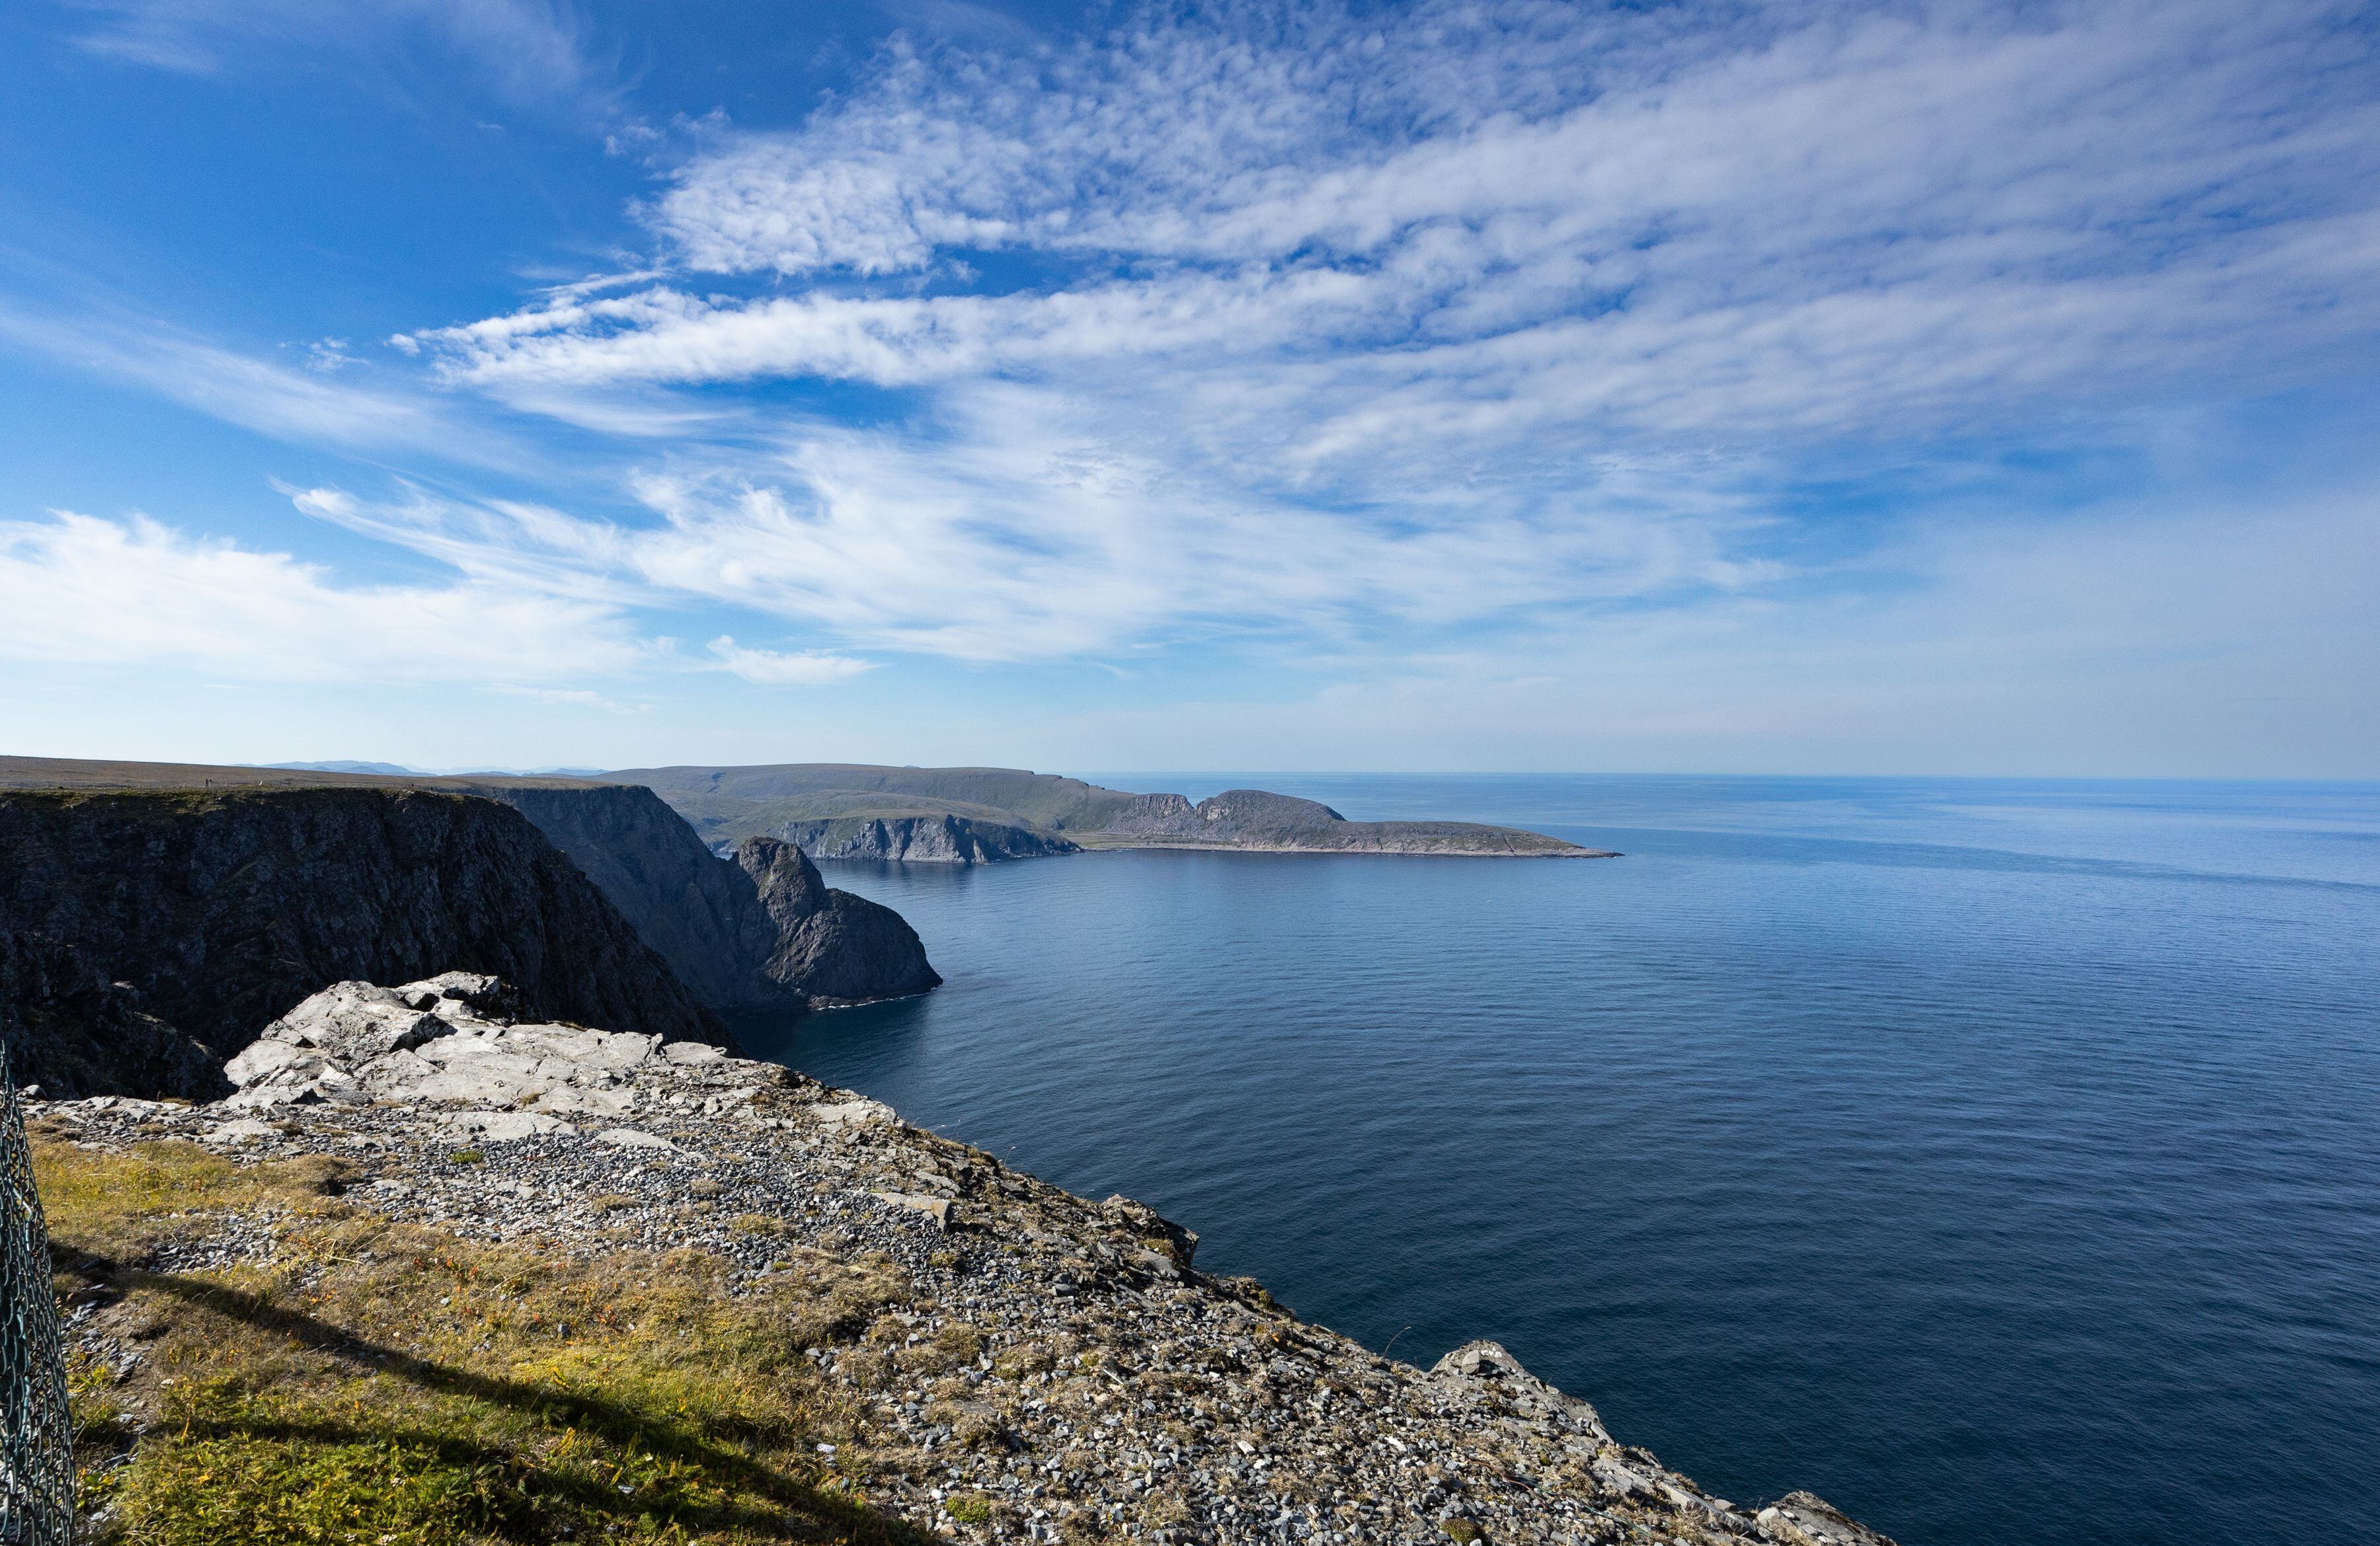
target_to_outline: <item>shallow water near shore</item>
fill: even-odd
[[[750,1045],[1082,1193],[1130,1193],[1202,1232],[1201,1267],[1257,1275],[1299,1313],[1422,1364],[1469,1337],[1497,1337],[1536,1371],[1598,1405],[1614,1432],[1742,1504],[1805,1486],[1912,1546],[2359,1540],[2380,1528],[2380,786],[1709,779],[1135,774],[1104,781],[1201,796],[1244,783],[1325,800],[1351,817],[1446,816],[1521,824],[1628,855],[1601,862],[1115,852],[979,867],[829,864],[829,882],[895,906],[918,928],[948,985],[924,998],[739,1029]]]

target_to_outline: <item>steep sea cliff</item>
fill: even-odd
[[[891,909],[826,886],[801,852],[770,838],[752,838],[724,860],[710,852],[690,826],[649,789],[638,786],[523,779],[442,779],[435,786],[483,796],[517,808],[577,864],[708,1006],[722,1010],[851,1004],[927,991],[940,983],[915,932]]]
[[[407,979],[455,969],[494,973],[512,983],[531,1012],[679,1041],[724,1042],[724,1027],[593,885],[520,814],[487,800],[402,788],[152,791],[0,791],[0,1017],[17,1077],[56,1091],[203,1094],[220,1086],[219,1061],[237,1052],[294,997],[342,978]]]
[[[915,932],[896,913],[852,894],[826,888],[802,864],[738,864],[734,854],[715,855],[680,815],[646,788],[564,778],[382,776],[309,768],[259,768],[0,756],[0,789],[102,791],[422,790],[497,802],[522,813],[583,874],[708,1009],[722,1011],[780,1010],[862,1002],[925,991],[940,983]]]

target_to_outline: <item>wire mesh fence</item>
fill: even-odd
[[[0,1546],[67,1546],[74,1535],[76,1492],[72,1439],[62,1344],[45,1225],[35,1184],[18,1096],[8,1072],[6,1043],[0,1043],[0,1422],[5,1422],[5,1455],[0,1456]]]

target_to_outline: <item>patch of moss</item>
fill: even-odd
[[[471,1546],[573,1542],[925,1542],[924,1533],[869,1508],[849,1476],[821,1471],[815,1444],[831,1440],[867,1476],[857,1412],[800,1357],[812,1343],[845,1338],[906,1293],[896,1273],[829,1264],[732,1298],[726,1263],[696,1252],[621,1251],[589,1261],[482,1244],[370,1215],[333,1196],[321,1161],[238,1166],[184,1144],[110,1156],[44,1141],[35,1158],[58,1254],[82,1287],[103,1281],[119,1298],[103,1311],[101,1332],[142,1342],[148,1356],[120,1383],[104,1367],[80,1370],[72,1391],[94,1542],[136,1546]],[[271,1207],[278,1233],[272,1262],[211,1273],[142,1270],[159,1245],[219,1232],[230,1215]]]
[[[990,1522],[995,1517],[996,1504],[989,1495],[979,1492],[964,1492],[952,1495],[943,1502],[944,1512],[954,1521],[963,1524],[982,1524]]]

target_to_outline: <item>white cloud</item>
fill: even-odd
[[[1380,631],[1426,632],[1597,600],[1734,589],[1773,577],[1774,566],[1729,550],[1761,518],[1719,473],[1665,459],[1616,459],[1572,467],[1570,489],[1525,509],[1441,493],[1402,513],[1402,529],[1389,529],[1375,512],[1339,513],[1274,499],[1251,507],[1245,495],[1079,436],[1080,404],[1032,389],[978,387],[965,395],[962,435],[925,447],[895,434],[806,425],[771,448],[644,473],[634,490],[656,519],[629,525],[523,503],[465,504],[424,495],[378,503],[332,489],[289,490],[301,511],[377,538],[405,545],[483,581],[625,604],[709,602],[776,617],[871,646],[990,661],[1129,652],[1227,635],[1344,649]]]
[[[360,586],[337,584],[322,566],[217,540],[195,539],[145,516],[116,521],[57,511],[46,521],[0,522],[0,658],[24,662],[168,666],[261,681],[551,682],[632,669],[650,657],[612,610],[577,600],[477,584]]]
[[[681,172],[650,213],[689,270],[824,279],[918,272],[986,247],[1038,254],[1053,277],[1004,294],[919,296],[833,287],[744,302],[654,285],[589,305],[578,298],[434,335],[465,380],[558,384],[813,377],[905,386],[1015,372],[1086,381],[1156,411],[1206,387],[1263,402],[1239,429],[1270,450],[1354,461],[1426,436],[1433,451],[1639,429],[1730,435],[1972,424],[2060,400],[2104,401],[2189,370],[2313,348],[2380,325],[2372,180],[2380,171],[2380,115],[2367,93],[2325,81],[2369,49],[2322,26],[2329,5],[2133,4],[2030,13],[1822,11],[1797,27],[1762,18],[1732,26],[1529,5],[1418,6],[1390,22],[1327,7],[1197,23],[1142,16],[1065,54],[896,50],[868,85],[794,133],[734,136]]]
[[[737,646],[732,636],[724,635],[711,640],[707,648],[728,671],[751,682],[769,685],[814,685],[844,680],[872,669],[874,663],[855,658],[817,651],[784,653]]]
[[[368,451],[395,449],[423,451],[475,465],[516,468],[538,462],[535,452],[410,383],[381,387],[328,379],[332,367],[356,363],[312,349],[308,368],[292,369],[106,305],[84,307],[78,314],[36,314],[0,304],[0,338],[88,370],[140,387],[197,412],[282,440]]]
[[[2335,379],[2366,362],[2380,322],[2380,149],[2370,41],[2326,1],[1621,8],[1501,0],[1390,7],[1121,7],[1080,44],[1030,45],[977,28],[969,43],[899,44],[801,128],[762,135],[710,124],[641,211],[659,255],[533,293],[523,309],[393,339],[452,386],[614,440],[591,470],[626,495],[599,516],[571,502],[287,489],[305,513],[453,565],[459,592],[539,598],[614,627],[640,608],[696,606],[744,614],[666,669],[815,684],[868,669],[860,649],[991,660],[1129,659],[1237,639],[1293,662],[1470,661],[1440,694],[1517,714],[1553,682],[1596,680],[1599,701],[1650,723],[1779,723],[1827,698],[1849,719],[1878,699],[1813,684],[1916,654],[1930,616],[1949,646],[1983,650],[1992,606],[2019,616],[2042,586],[1955,583],[1991,571],[1990,548],[1914,548],[1892,494],[2012,449],[2100,447],[2141,433],[2127,418]],[[257,367],[192,340],[103,340],[109,368],[279,434],[452,450],[448,404]],[[1840,525],[1794,514],[1791,497],[1847,465],[1864,508]],[[1779,691],[1662,705],[1658,681],[1709,682],[1752,659]],[[2076,634],[2076,656],[2147,647],[2148,631]],[[1521,669],[1491,658],[1513,638],[1570,641]],[[2066,556],[2119,569],[2147,540]],[[1887,624],[1863,595],[1924,594]]]

